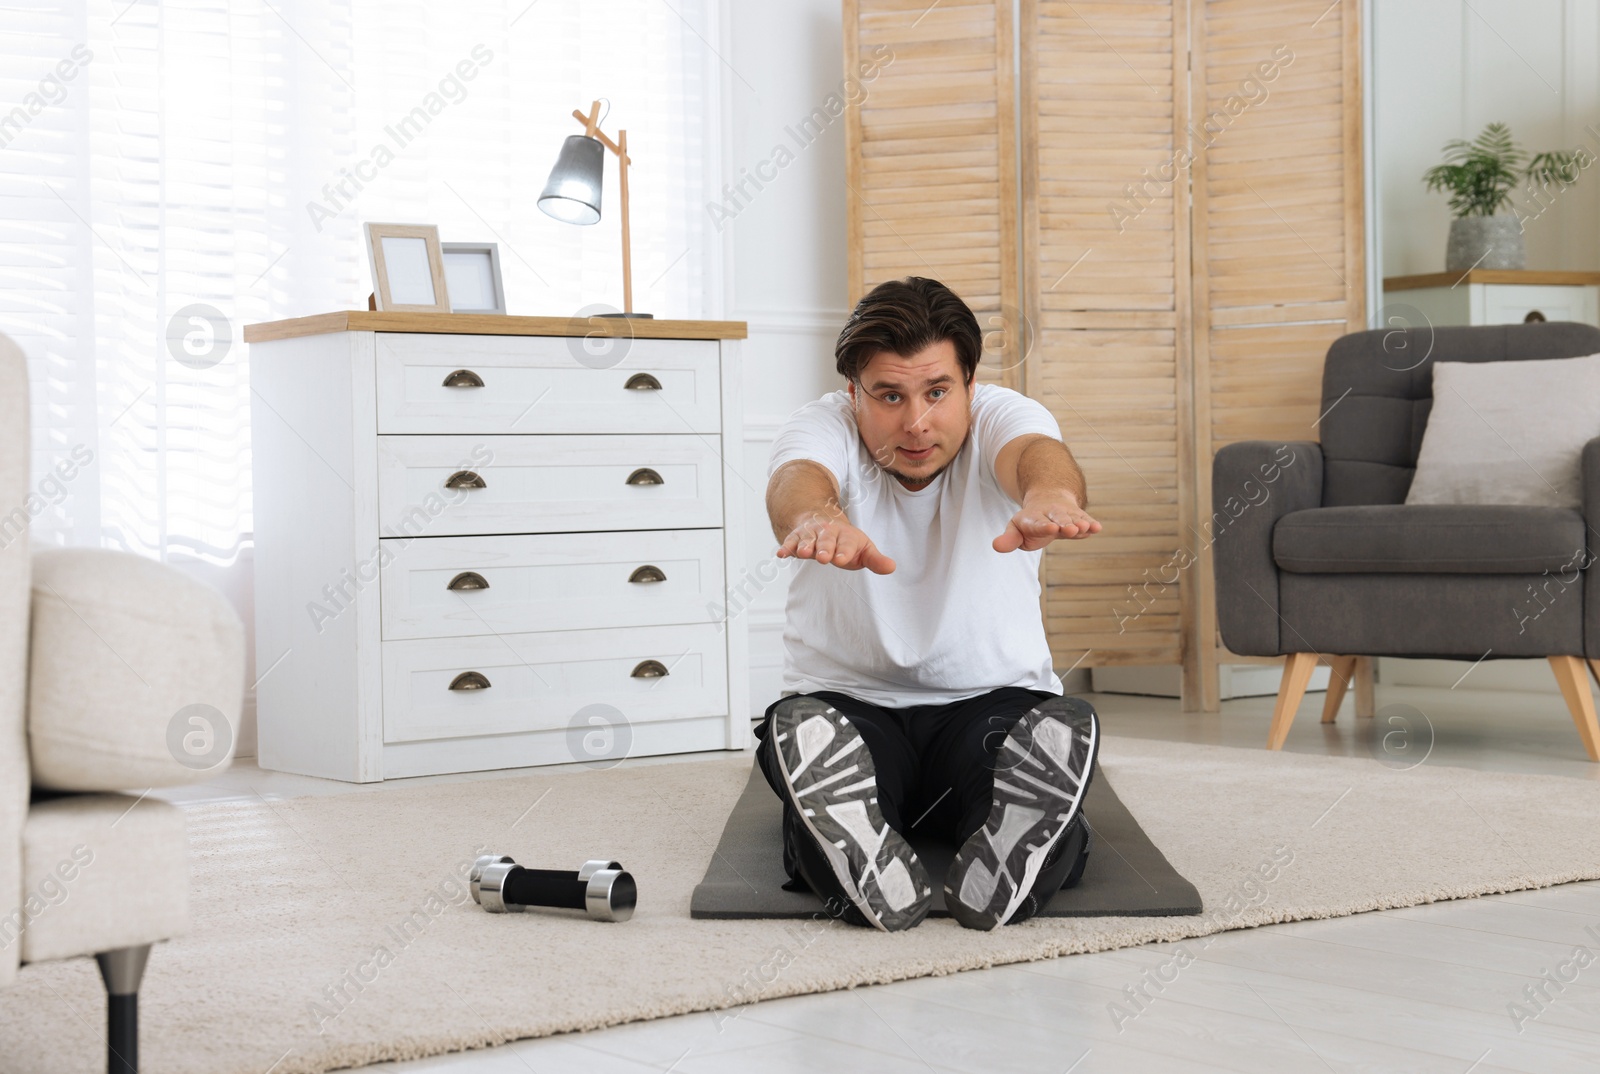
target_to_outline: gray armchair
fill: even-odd
[[[1320,654],[1334,669],[1322,722],[1331,722],[1358,660],[1380,655],[1471,660],[1542,656],[1550,661],[1590,760],[1600,761],[1600,733],[1584,663],[1600,679],[1600,576],[1587,568],[1600,533],[1600,439],[1588,442],[1582,458],[1583,510],[1507,505],[1405,505],[1432,402],[1432,363],[1439,361],[1490,361],[1576,357],[1600,353],[1600,329],[1573,323],[1366,331],[1335,340],[1325,360],[1319,442],[1240,442],[1223,447],[1213,460],[1214,559],[1220,632],[1229,651],[1244,656],[1285,656],[1285,671],[1269,734],[1268,749],[1281,749]]]

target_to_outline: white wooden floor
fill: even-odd
[[[698,1014],[525,1042],[495,1049],[367,1069],[400,1074],[603,1074],[656,1070],[688,1074],[729,1071],[1034,1072],[1041,1074],[1192,1071],[1389,1071],[1487,1074],[1497,1071],[1555,1072],[1600,1070],[1600,882],[1236,932],[1173,945],[1156,945],[755,1004],[735,1018]],[[1558,695],[1378,686],[1378,707],[1405,704],[1424,714],[1435,735],[1427,764],[1600,779],[1600,766],[1589,763]],[[1090,694],[1110,734],[1261,748],[1272,702],[1267,698],[1226,702],[1220,715],[1185,715],[1165,699]],[[1322,694],[1309,694],[1285,748],[1311,754],[1373,756],[1375,720],[1355,721],[1348,699],[1338,725],[1319,725]],[[246,788],[266,794],[342,793],[357,790],[345,785],[262,772],[245,762],[213,784],[167,795],[177,802],[229,797]],[[1126,991],[1172,958],[1176,946],[1194,957],[1134,1018],[1115,1019],[1111,1004],[1129,1005]],[[1518,1025],[1510,1005],[1535,1009],[1524,989],[1542,986],[1541,1012]],[[1559,990],[1540,975],[1572,976]]]

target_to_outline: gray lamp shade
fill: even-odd
[[[538,200],[539,208],[552,217],[565,222],[584,225],[595,224],[600,218],[600,213],[604,155],[604,147],[599,140],[583,135],[573,135],[566,138],[543,192]]]

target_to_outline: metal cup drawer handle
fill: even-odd
[[[491,684],[487,677],[477,671],[467,671],[459,674],[452,680],[448,688],[452,691],[476,691],[490,688]]]
[[[631,677],[646,678],[656,678],[663,677],[669,674],[668,668],[656,659],[646,659],[635,666],[631,673]]]
[[[626,480],[626,484],[639,486],[646,485],[664,485],[664,480],[658,472],[648,467],[641,467],[632,472]]]
[[[480,475],[470,470],[462,470],[454,473],[446,480],[444,486],[448,489],[481,489],[486,488],[486,483]]]
[[[654,565],[646,564],[635,569],[627,580],[631,583],[654,583],[666,581],[666,576],[662,570]]]
[[[471,370],[463,369],[458,369],[446,376],[441,385],[448,388],[479,388],[484,387],[484,382],[480,376]]]
[[[464,571],[454,576],[447,586],[447,590],[458,591],[487,590],[490,586],[486,579],[479,573],[471,571]]]
[[[648,373],[636,373],[625,383],[625,388],[631,390],[662,390],[662,385],[654,376]]]

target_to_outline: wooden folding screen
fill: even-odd
[[[1193,180],[1197,498],[1204,521],[1212,514],[1211,457],[1226,443],[1249,439],[1317,440],[1323,359],[1334,338],[1366,328],[1360,10],[1357,0],[1215,0],[1195,28],[1192,61],[1198,118],[1233,115],[1204,154],[1197,156]],[[1186,685],[1198,673],[1207,709],[1216,708],[1215,666],[1230,661],[1216,632],[1209,551],[1200,580],[1194,658],[1186,663]],[[1246,100],[1253,76],[1265,98],[1241,108],[1230,100]],[[1263,82],[1262,63],[1274,78]]]
[[[940,3],[930,8],[928,0],[845,0],[845,77],[860,84],[865,103],[849,110],[847,126],[849,281],[852,302],[878,282],[912,274],[945,281],[977,312],[985,332],[987,354],[979,377],[1021,390],[1022,364],[1006,361],[1006,353],[1021,350],[1017,208],[1017,154],[1012,3]]]
[[[1045,557],[1044,617],[1058,667],[1181,663],[1185,708],[1216,707],[1219,655],[1210,572],[1211,455],[1226,442],[1259,437],[1315,439],[1322,356],[1332,338],[1363,325],[1360,56],[1357,0],[1130,0],[1126,2],[847,0],[844,9],[847,73],[888,49],[894,52],[848,117],[851,299],[883,279],[913,273],[941,277],[1002,328],[981,375],[1024,391],[1050,407],[1090,480],[1092,510],[1107,528],[1090,541],[1052,544]]]
[[[1183,658],[1190,578],[1176,569],[1163,581],[1160,568],[1184,542],[1192,483],[1181,480],[1192,438],[1193,410],[1183,386],[1189,381],[1189,204],[1177,175],[1148,180],[1182,143],[1186,114],[1186,9],[1168,2],[1114,4],[1024,3],[1023,61],[1026,307],[1039,328],[1035,355],[1026,366],[1025,391],[1051,408],[1090,482],[1092,511],[1106,529],[1093,539],[1050,547],[1044,560],[1046,624],[1058,667],[1121,663],[1180,664]]]

